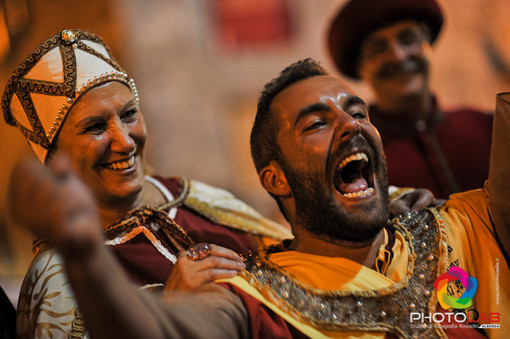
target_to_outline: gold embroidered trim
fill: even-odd
[[[228,199],[235,199],[242,205],[241,210],[225,210],[211,205],[211,203],[202,200],[193,194],[193,188],[184,201],[184,205],[217,224],[240,230],[252,235],[270,238],[280,240],[292,238],[293,236],[289,229],[260,215],[255,211],[242,211],[242,209],[252,209],[244,203],[232,196]],[[189,184],[193,186],[193,181]]]
[[[141,225],[150,225],[153,223],[160,227],[167,238],[167,240],[175,246],[178,251],[184,250],[190,247],[194,242],[180,226],[172,219],[168,215],[165,211],[149,207],[146,207],[134,210],[117,222],[107,227],[104,231],[106,239],[111,239],[115,237],[119,234],[125,231]]]
[[[299,281],[270,261],[266,249],[262,249],[258,254],[251,254],[246,259],[247,269],[239,275],[251,284],[265,297],[294,318],[322,330],[365,331],[391,332],[401,338],[406,338],[415,335],[422,337],[445,337],[444,331],[438,326],[413,327],[410,321],[410,312],[434,313],[437,297],[432,283],[443,270],[446,259],[446,233],[442,219],[436,219],[438,212],[426,210],[395,218],[386,226],[402,233],[409,245],[410,254],[407,274],[402,280],[388,288],[366,291],[328,291],[313,288]]]
[[[127,242],[142,233],[151,243],[155,247],[157,251],[171,262],[175,264],[178,258],[172,253],[164,246],[162,244],[149,229],[145,228],[147,227],[142,225],[136,227],[119,237],[113,238],[115,239],[105,241],[105,245],[113,246],[122,244]]]
[[[131,230],[139,226],[155,224],[162,230],[163,234],[169,242],[169,244],[173,244],[178,252],[188,249],[194,242],[181,227],[172,219],[168,215],[165,211],[149,207],[144,207],[130,211],[125,217],[107,227],[103,232],[106,241],[113,239],[123,233]],[[47,243],[47,239],[37,239],[33,244],[33,250],[34,254],[37,254],[41,247]]]
[[[20,129],[26,138],[38,144],[47,149],[50,147],[50,143],[33,105],[29,92],[61,96],[70,92],[70,80],[65,78],[64,83],[56,83],[38,80],[27,80],[23,78],[37,63],[47,52],[60,45],[67,45],[62,41],[60,33],[56,33],[35,48],[33,52],[26,57],[8,80],[2,100],[2,109],[4,113],[4,118],[7,123]],[[32,131],[22,126],[12,115],[10,109],[10,104],[14,93],[18,96],[33,129]],[[66,47],[61,49],[64,71],[64,75],[76,79],[76,70],[71,70],[69,66],[69,61],[74,59],[70,54],[75,54]],[[100,41],[100,38],[94,35],[80,36],[80,38],[89,38],[94,41]]]
[[[185,201],[185,205],[216,223],[227,226],[242,230],[243,231],[251,233],[257,233],[256,228],[251,226],[247,220],[243,217],[225,213],[219,210],[212,207],[207,203],[200,200],[192,197],[188,197]]]
[[[173,200],[166,203],[160,206],[158,206],[158,209],[163,210],[172,209],[172,208],[180,206],[184,201],[188,195],[190,190],[190,183],[188,178],[184,177],[174,177],[178,180],[181,187],[181,191],[179,196]]]
[[[68,334],[68,339],[79,339],[84,338],[86,332],[85,323],[85,322],[82,315],[81,314],[77,308],[75,311],[75,315],[71,325],[71,330]]]

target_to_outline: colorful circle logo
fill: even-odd
[[[471,306],[473,297],[477,288],[477,282],[476,278],[470,276],[463,270],[455,266],[450,268],[450,270],[437,278],[434,283],[434,287],[437,291],[438,300],[441,307],[446,310],[450,308],[459,309],[464,309]],[[464,288],[464,292],[461,296],[457,298],[451,295],[453,293],[448,293],[449,283],[459,280],[462,284]]]

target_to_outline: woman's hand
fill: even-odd
[[[241,270],[245,268],[245,264],[238,254],[231,250],[217,245],[210,244],[209,246],[211,251],[210,255],[202,259],[198,259],[193,260],[188,251],[184,251],[180,253],[177,261],[165,285],[165,291],[173,290],[188,291],[192,291],[206,284],[211,283],[216,280],[233,277]]]

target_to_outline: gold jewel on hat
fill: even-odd
[[[138,103],[139,99],[134,80],[130,78],[111,55],[109,49],[104,43],[101,38],[89,32],[81,30],[65,30],[55,34],[43,42],[30,54],[25,58],[13,73],[6,85],[1,102],[4,118],[8,124],[18,127],[27,139],[39,159],[44,163],[49,150],[55,139],[69,110],[79,97],[89,89],[102,83],[110,81],[119,81],[126,84],[130,88]]]

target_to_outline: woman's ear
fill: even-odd
[[[289,186],[285,175],[281,167],[276,161],[272,160],[270,163],[259,172],[259,179],[261,184],[265,190],[272,194],[276,196],[280,196],[287,197],[292,195],[292,192]]]

